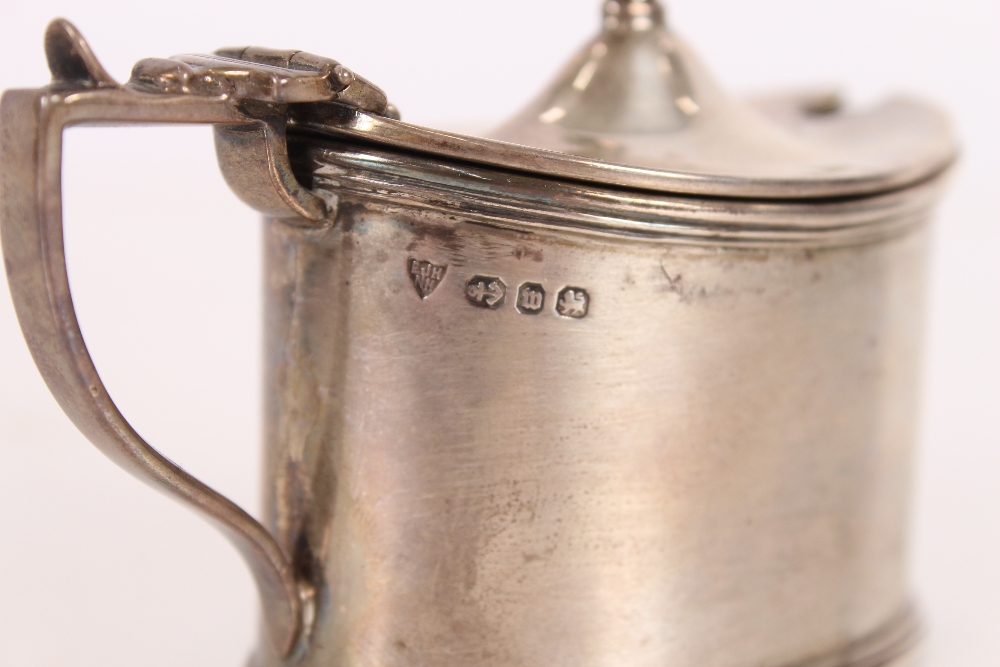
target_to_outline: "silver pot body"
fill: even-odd
[[[655,667],[867,664],[872,655],[900,659],[915,639],[905,575],[906,528],[922,327],[928,188],[871,202],[809,205],[796,212],[727,204],[720,214],[816,223],[896,206],[892,216],[853,233],[737,232],[724,239],[706,237],[712,225],[660,218],[676,227],[662,236],[574,230],[569,225],[595,219],[596,200],[646,213],[690,202],[562,184],[470,167],[451,169],[413,158],[335,147],[314,149],[316,189],[339,207],[334,224],[319,231],[270,220],[266,228],[266,524],[317,584],[316,619],[303,664],[321,666]],[[569,289],[588,298],[585,317],[560,314],[560,294]],[[484,279],[505,289],[504,301],[493,310],[475,299]],[[523,308],[523,286],[545,293],[539,313]],[[283,664],[263,646],[258,665]]]

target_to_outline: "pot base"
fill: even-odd
[[[802,661],[786,664],[781,667],[923,667],[921,644],[922,629],[919,617],[913,607],[908,607],[880,628],[863,638],[836,651]],[[273,667],[273,665],[256,653],[247,660],[247,667]]]

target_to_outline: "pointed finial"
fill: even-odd
[[[620,33],[649,31],[655,28],[665,28],[665,10],[657,0],[608,0],[604,5],[604,27],[607,31]]]

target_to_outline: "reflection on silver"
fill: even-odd
[[[677,106],[687,115],[695,115],[700,111],[700,107],[689,97],[685,95],[676,99]]]
[[[597,70],[598,65],[597,61],[592,60],[586,63],[580,70],[572,85],[577,90],[582,91],[586,89],[592,79],[594,74]]]
[[[566,111],[559,107],[553,107],[540,115],[539,117],[542,122],[549,124],[557,122],[566,116]]]

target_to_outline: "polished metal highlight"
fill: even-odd
[[[668,29],[664,9],[654,0],[606,2],[600,32],[530,106],[486,140],[404,124],[382,90],[334,60],[297,51],[244,47],[139,62],[124,86],[109,77],[73,25],[54,20],[45,37],[53,83],[43,89],[7,91],[0,103],[0,225],[8,279],[21,325],[40,371],[69,417],[102,451],[132,474],[192,505],[221,527],[246,559],[260,589],[265,633],[252,662],[257,667],[553,667],[889,667],[915,666],[921,630],[905,581],[906,535],[930,217],[955,154],[954,138],[939,111],[902,99],[861,114],[845,111],[835,95],[790,95],[744,102],[722,93],[688,47]],[[160,455],[135,432],[114,405],[89,357],[73,308],[63,250],[60,181],[62,131],[73,124],[125,122],[213,123],[220,166],[232,189],[265,216],[265,512],[260,523]]]

